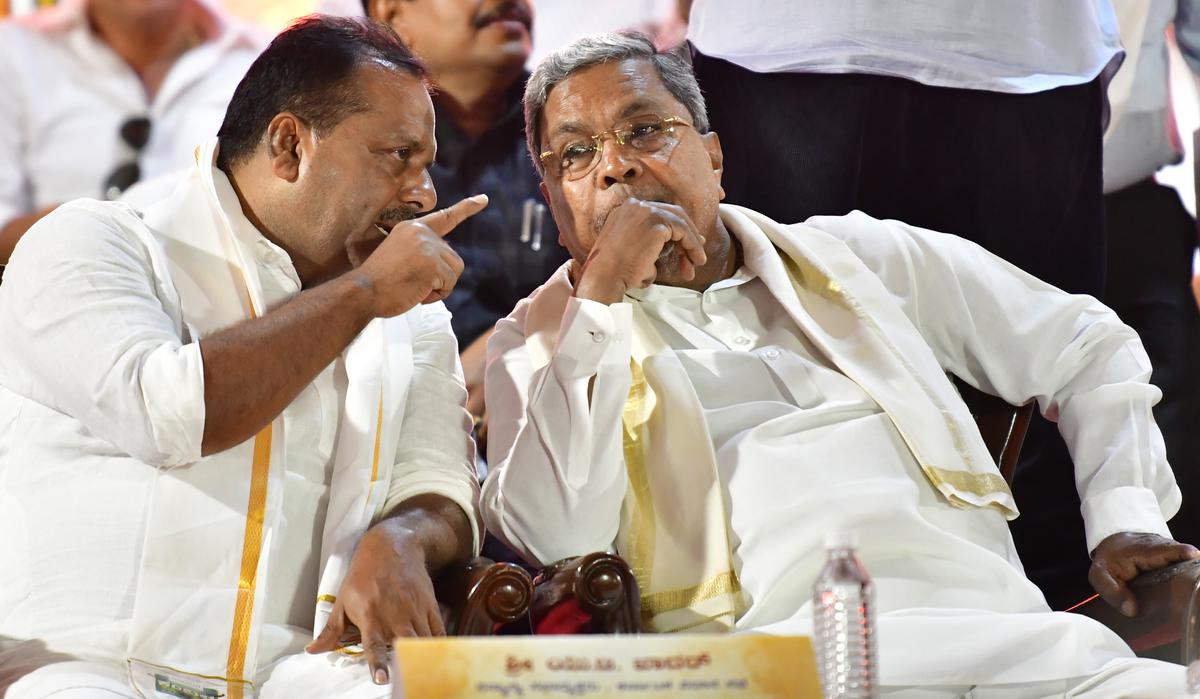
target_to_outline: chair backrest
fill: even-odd
[[[1002,475],[1011,487],[1018,457],[1032,416],[1035,403],[1031,401],[1021,406],[1014,406],[1003,399],[986,393],[955,379],[955,385],[976,422],[988,450],[997,464]]]

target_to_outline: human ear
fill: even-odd
[[[700,136],[705,149],[709,156],[713,174],[718,188],[720,201],[725,199],[725,192],[721,184],[723,173],[723,151],[721,147],[719,137],[717,133],[711,131]]]
[[[268,126],[266,135],[268,152],[273,172],[279,178],[293,183],[299,176],[301,159],[306,146],[305,141],[311,140],[311,131],[300,119],[290,112],[284,112],[275,116]]]

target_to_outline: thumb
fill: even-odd
[[[489,200],[486,194],[480,194],[462,200],[440,211],[422,217],[420,221],[440,236],[444,237],[458,225],[468,218],[483,210],[488,204]]]
[[[1102,565],[1093,563],[1088,576],[1093,587],[1106,602],[1126,616],[1135,616],[1137,612],[1137,605],[1135,596],[1125,583],[1116,577],[1106,568]]]

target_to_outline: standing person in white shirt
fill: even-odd
[[[728,199],[782,221],[801,221],[813,215],[842,214],[855,210],[965,237],[1029,273],[1071,293],[1102,294],[1105,267],[1101,164],[1105,87],[1121,61],[1119,33],[1109,0],[1009,0],[1004,2],[883,0],[828,2],[820,0],[695,0],[690,11],[689,33],[697,77],[708,98],[712,124],[725,143]],[[1027,435],[1015,482],[1027,512],[1013,527],[1028,572],[1060,610],[1080,601],[1087,595],[1084,535],[1075,505],[1069,453],[1051,423],[1036,415]]]
[[[434,157],[434,115],[421,66],[390,28],[363,20],[310,16],[281,33],[251,67],[235,92],[218,136],[198,149],[194,169],[169,198],[140,211],[122,203],[81,200],[63,205],[35,225],[17,246],[0,294],[0,636],[0,693],[8,697],[183,696],[387,697],[387,648],[394,638],[443,633],[430,576],[477,551],[481,537],[465,389],[444,298],[454,286],[463,264],[441,237],[487,204],[476,196],[422,219],[437,201],[427,170]],[[364,652],[359,661],[335,651],[358,637]]]
[[[17,240],[35,221],[61,203],[81,197],[114,198],[136,181],[187,168],[197,145],[215,134],[234,88],[265,42],[256,30],[229,17],[202,0],[171,0],[151,3],[120,0],[64,0],[59,5],[28,16],[0,22],[0,266],[6,263]]]
[[[1141,569],[1199,556],[1197,549],[1171,540],[1166,521],[1180,501],[1150,410],[1159,392],[1145,381],[1150,368],[1135,334],[1095,299],[1054,289],[966,240],[858,213],[784,226],[749,208],[723,204],[725,149],[709,127],[699,87],[683,59],[657,52],[644,36],[599,35],[564,48],[535,69],[524,95],[528,145],[543,174],[542,187],[573,260],[498,325],[490,342],[486,385],[492,412],[489,446],[493,466],[480,500],[489,530],[537,563],[612,547],[629,561],[639,582],[644,626],[653,631],[749,630],[812,633],[812,583],[823,565],[822,536],[829,530],[857,530],[861,557],[876,583],[880,681],[897,696],[1156,697],[1184,695],[1184,667],[1137,658],[1111,631],[1085,616],[1051,612],[1039,590],[1025,577],[1006,524],[1018,508],[946,372],[1015,403],[1036,398],[1073,444],[1097,591],[1128,614],[1137,606],[1125,583]]]

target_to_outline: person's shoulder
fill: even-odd
[[[855,210],[843,215],[816,215],[790,227],[795,231],[815,229],[839,240],[857,254],[872,256],[893,252],[916,242],[915,229],[900,221],[876,218],[860,210]]]
[[[104,265],[115,256],[137,259],[149,264],[151,256],[152,235],[136,210],[123,203],[81,199],[63,204],[34,224],[22,237],[13,253],[10,264],[21,264],[23,260],[37,261],[72,260],[85,264]]]

